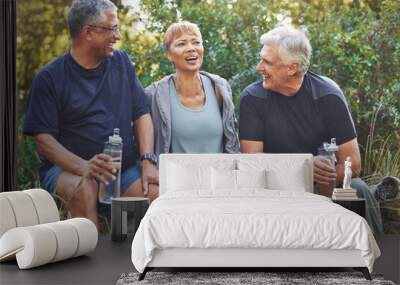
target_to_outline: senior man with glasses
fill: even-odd
[[[97,205],[99,189],[115,179],[115,170],[108,155],[103,154],[104,143],[113,132],[113,128],[119,128],[123,143],[123,150],[121,176],[121,195],[126,196],[149,196],[151,200],[158,196],[151,185],[158,183],[158,174],[155,165],[157,161],[152,161],[153,143],[153,126],[144,92],[135,72],[135,65],[124,52],[114,49],[114,45],[121,37],[117,15],[117,8],[110,0],[75,0],[71,6],[68,16],[68,27],[72,41],[69,52],[49,63],[37,74],[32,83],[24,125],[24,133],[33,136],[41,161],[39,173],[41,186],[51,193],[56,193],[68,202],[68,208],[73,217],[87,217],[97,224]],[[138,152],[142,159],[138,164]],[[134,141],[134,133],[138,144],[139,148]]]

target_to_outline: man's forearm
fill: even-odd
[[[145,114],[138,118],[135,122],[135,131],[136,137],[138,141],[139,147],[139,151],[140,155],[142,155],[146,153],[153,153],[154,151],[154,132],[153,125],[150,114]]]
[[[240,152],[243,153],[262,153],[263,151],[263,142],[261,141],[254,141],[244,140],[240,140]]]
[[[69,151],[56,140],[52,135],[48,134],[36,134],[34,138],[37,148],[38,153],[47,158],[50,162],[66,171],[79,176],[82,176],[84,171],[84,165],[86,161],[78,156]]]

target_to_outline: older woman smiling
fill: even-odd
[[[238,138],[235,128],[235,120],[231,89],[227,81],[220,76],[208,73],[200,70],[203,61],[204,49],[201,34],[197,25],[186,21],[182,21],[171,25],[167,30],[164,39],[166,55],[175,67],[177,73],[169,75],[147,87],[145,91],[150,101],[155,134],[155,152],[158,156],[161,153],[239,153],[239,145]]]

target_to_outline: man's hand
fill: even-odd
[[[156,167],[151,161],[147,160],[143,160],[141,163],[141,168],[142,174],[141,172],[142,188],[143,192],[145,196],[147,196],[149,191],[149,184],[154,184],[158,185],[159,184],[159,180],[158,171]]]
[[[335,186],[336,177],[337,177],[336,171],[334,166],[332,166],[331,162],[327,159],[323,157],[317,156],[314,160],[314,175],[315,189],[317,194],[323,195],[327,197],[331,197]]]
[[[326,158],[317,156],[314,160],[314,182],[320,185],[331,185],[335,183],[337,174],[336,173],[335,167],[331,165],[330,161]]]
[[[107,185],[110,183],[108,181],[114,180],[117,178],[112,174],[115,174],[117,170],[114,164],[112,164],[112,160],[110,156],[102,153],[94,156],[93,158],[88,161],[86,161],[83,167],[82,172],[82,178],[95,178],[100,182]]]

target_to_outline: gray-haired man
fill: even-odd
[[[153,150],[153,128],[148,106],[142,87],[136,76],[134,65],[125,53],[114,49],[114,45],[121,37],[117,15],[117,8],[110,0],[76,0],[71,6],[68,17],[68,26],[72,41],[70,51],[46,65],[34,78],[30,92],[23,133],[33,136],[42,162],[39,172],[41,186],[51,193],[56,193],[68,202],[68,207],[73,217],[82,216],[90,219],[97,224],[97,197],[99,189],[115,178],[115,170],[108,155],[103,154],[104,143],[113,132],[113,128],[119,128],[123,143],[121,179],[121,191],[123,196],[142,196],[148,191],[150,182],[158,183],[158,173],[151,159]],[[137,149],[132,137],[135,130],[139,146],[139,152],[143,159],[141,163],[137,163]],[[151,192],[149,198],[154,199],[158,194]]]
[[[320,194],[331,197],[332,187],[325,187],[333,183],[337,185],[343,183],[344,171],[344,163],[347,157],[351,158],[353,177],[359,176],[361,167],[360,156],[355,127],[344,96],[338,85],[329,78],[308,71],[312,50],[309,40],[304,31],[286,26],[273,29],[261,37],[262,48],[257,69],[263,76],[263,80],[258,81],[248,86],[241,94],[239,132],[241,152],[248,153],[264,152],[269,153],[311,153],[316,155],[319,147],[325,142],[329,142],[331,138],[335,138],[339,147],[336,167],[332,167],[326,160],[314,160],[314,182]],[[357,188],[359,196],[367,198],[367,219],[375,232],[382,232],[382,224],[378,205],[366,185],[358,178],[353,180],[353,187]]]

